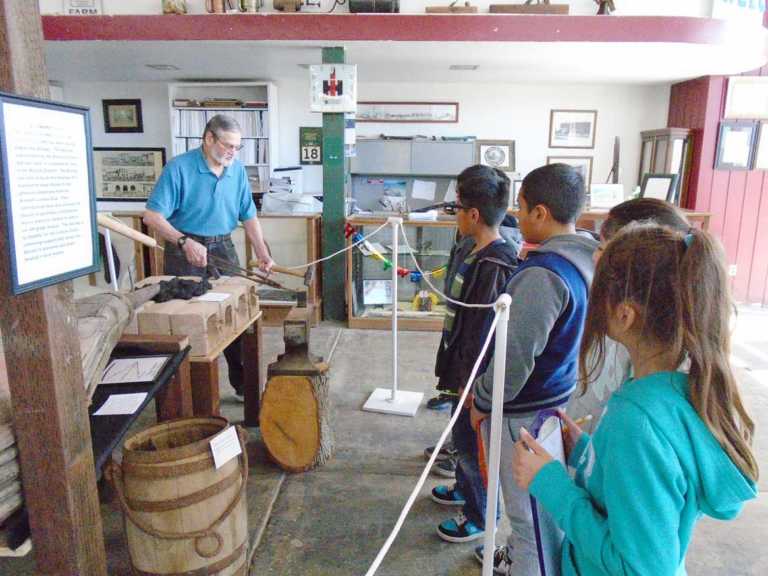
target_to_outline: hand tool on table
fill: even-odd
[[[310,287],[313,280],[315,271],[314,265],[308,266],[304,273],[296,270],[277,265],[272,265],[271,271],[286,275],[288,275],[302,279],[305,286]],[[260,263],[258,260],[252,260],[248,263],[250,267],[258,267]]]
[[[238,266],[227,260],[208,253],[207,257],[208,261],[217,267],[222,272],[228,275],[232,275],[245,278],[257,282],[276,288],[292,291],[276,281],[272,280],[261,274]]]
[[[155,239],[128,226],[122,222],[111,216],[103,213],[97,213],[97,224],[147,246],[163,251],[165,250]],[[226,266],[228,274],[239,276],[263,284],[277,288],[287,290],[283,285],[270,279],[265,276],[258,274],[235,265],[227,260],[220,259],[208,253],[208,259],[213,262],[219,267]],[[238,271],[243,273],[232,272]]]

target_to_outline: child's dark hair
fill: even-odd
[[[677,356],[678,366],[686,359],[690,360],[690,401],[703,421],[733,461],[745,475],[756,481],[760,472],[751,447],[754,425],[744,407],[729,362],[731,301],[723,251],[715,239],[706,233],[693,229],[687,234],[654,224],[630,224],[620,231],[608,244],[598,264],[592,285],[586,322],[580,353],[580,374],[583,384],[591,380],[603,367],[609,313],[619,304],[628,303],[637,310],[642,337],[657,343]]]
[[[682,211],[672,204],[663,200],[652,198],[638,198],[625,201],[615,206],[609,211],[608,216],[600,229],[600,235],[605,240],[609,240],[615,236],[617,232],[631,222],[647,222],[665,226],[680,232],[688,232],[690,224]]]
[[[545,205],[555,220],[562,224],[575,223],[582,211],[585,199],[585,184],[581,175],[571,166],[561,163],[556,163],[539,167],[528,174],[523,180],[521,193],[530,211],[537,205]]]
[[[509,203],[510,180],[502,170],[483,165],[474,165],[462,171],[457,178],[457,196],[463,206],[477,209],[483,222],[488,226],[495,227],[501,223],[505,216]]]

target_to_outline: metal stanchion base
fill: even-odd
[[[362,410],[366,411],[404,416],[415,416],[422,401],[424,394],[420,392],[414,392],[398,390],[394,400],[391,400],[392,390],[388,388],[377,388],[372,393],[364,405]]]

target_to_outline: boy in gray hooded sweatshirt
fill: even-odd
[[[586,315],[589,289],[594,271],[592,256],[597,246],[595,239],[576,233],[575,224],[583,208],[586,187],[582,178],[570,165],[552,164],[533,170],[524,180],[518,198],[520,209],[517,215],[522,235],[527,242],[537,244],[514,274],[506,290],[512,297],[508,335],[504,397],[500,481],[511,532],[506,547],[501,547],[494,553],[494,572],[524,576],[539,576],[540,570],[529,495],[517,487],[512,476],[512,458],[521,427],[531,428],[540,411],[565,405],[576,387],[578,353]],[[493,383],[493,367],[489,366],[484,375],[475,381],[472,423],[475,427],[490,414]],[[559,550],[542,550],[543,559],[559,558]],[[547,573],[557,574],[557,568],[545,560]],[[476,550],[476,557],[482,562],[482,546]]]

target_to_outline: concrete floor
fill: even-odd
[[[363,576],[385,541],[424,466],[423,449],[436,441],[448,420],[448,414],[421,408],[414,418],[375,414],[360,411],[371,390],[390,386],[391,344],[389,332],[349,330],[326,324],[312,331],[312,351],[327,358],[333,348],[331,367],[336,453],[324,467],[302,474],[285,474],[266,459],[257,429],[252,431],[250,475],[248,489],[251,575],[310,576],[314,575]],[[741,516],[734,522],[719,522],[704,518],[699,525],[686,563],[691,576],[740,576],[768,574],[768,556],[763,551],[762,539],[768,522],[768,499],[766,494],[768,467],[768,334],[764,330],[768,316],[767,310],[743,308],[737,325],[734,354],[746,401],[758,424],[757,451],[764,472],[759,499],[748,504]],[[431,475],[393,546],[376,574],[384,576],[479,575],[480,569],[471,554],[474,544],[448,544],[436,537],[435,526],[453,513],[430,501],[428,491],[443,480]],[[433,395],[432,363],[439,336],[433,333],[403,332],[400,337],[400,389],[425,392],[425,400]],[[119,576],[131,574],[120,514],[108,488],[102,487],[102,510],[110,574]],[[35,574],[32,554],[22,559],[0,559],[0,575],[26,576]],[[282,335],[279,329],[266,329],[265,334],[265,362],[272,361],[282,349]],[[225,383],[222,390],[222,413],[234,422],[242,418],[242,405],[234,402]],[[152,425],[152,412],[148,410],[142,425]],[[506,531],[502,522],[500,535]]]

